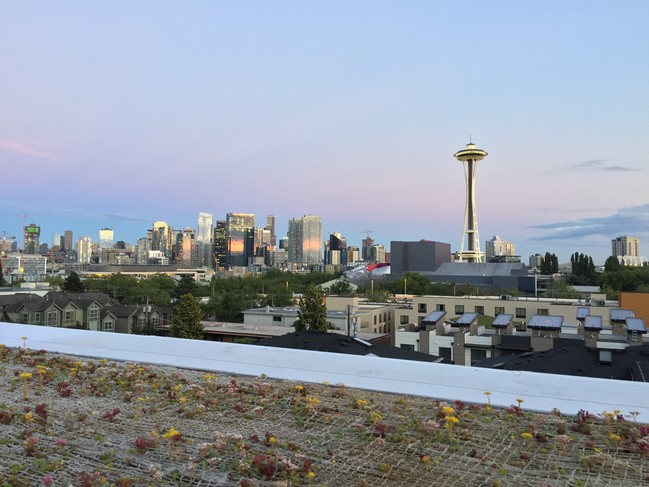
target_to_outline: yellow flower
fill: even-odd
[[[455,413],[455,411],[452,407],[448,406],[444,406],[441,410],[445,415],[451,415]]]
[[[296,384],[295,389],[298,393],[303,391],[304,389],[305,388],[301,385],[297,385]]]
[[[459,423],[459,419],[457,417],[453,416],[446,416],[445,419],[446,423],[451,426],[454,424],[455,424]]]
[[[23,373],[19,374],[19,377],[22,379],[26,381],[32,378],[32,373],[26,372],[27,373]]]
[[[330,384],[329,381],[326,380],[322,382],[323,385],[328,386]]]
[[[485,391],[483,394],[488,396],[492,394],[490,391]]]
[[[309,471],[307,475],[308,480],[313,480],[315,477],[315,473],[313,471]]]
[[[379,412],[373,411],[369,413],[369,419],[374,423],[381,421],[383,418],[383,417]]]
[[[173,439],[181,434],[180,433],[180,432],[174,428],[172,427],[170,427],[168,431],[162,435],[163,438],[168,439]]]
[[[275,445],[277,443],[277,439],[273,436],[271,436],[271,438],[270,436],[268,440],[270,444],[271,445]]]
[[[612,433],[609,435],[609,439],[611,439],[613,441],[621,441],[621,437],[619,435]]]
[[[533,436],[532,434],[528,432],[523,432],[525,433],[521,433],[521,437],[526,438],[524,439],[529,439],[533,438]]]
[[[29,422],[33,422],[34,420],[34,416],[32,412],[30,411],[31,412],[27,412],[24,416],[25,421]]]
[[[205,380],[211,380],[215,379],[215,376],[212,374],[207,373],[203,376]]]

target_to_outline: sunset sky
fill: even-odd
[[[323,218],[323,237],[336,230],[357,246],[368,228],[377,242],[389,246],[390,240],[439,240],[459,251],[465,199],[464,172],[452,155],[471,140],[490,155],[478,165],[476,196],[481,245],[495,234],[514,242],[525,263],[532,253],[555,252],[564,263],[574,251],[586,252],[601,264],[610,253],[610,239],[623,234],[640,237],[642,254],[649,256],[649,124],[649,4],[646,0],[606,1],[320,1],[112,1],[108,2],[5,0],[0,3],[0,157],[1,177],[0,231],[20,236],[22,220],[42,226],[42,242],[67,229],[98,241],[99,228],[113,227],[116,239],[135,243],[157,219],[176,227],[196,226],[199,210],[223,220],[227,212],[252,212],[262,227],[268,214],[276,215],[279,236],[286,234],[289,218],[315,213]]]

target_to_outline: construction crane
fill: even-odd
[[[370,238],[370,234],[374,232],[373,231],[368,229],[369,230],[364,230],[359,233],[366,234],[366,238]]]

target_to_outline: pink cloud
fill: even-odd
[[[58,156],[46,148],[41,147],[37,144],[29,143],[0,139],[0,148],[8,151],[47,160],[59,160]]]

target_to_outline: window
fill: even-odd
[[[99,311],[97,307],[90,307],[88,311],[88,319],[97,319],[99,316]]]
[[[475,306],[475,313],[477,313],[483,315],[484,315],[484,306]]]
[[[414,345],[410,344],[402,344],[401,343],[400,348],[406,350],[414,351]]]
[[[501,314],[505,314],[505,309],[506,308],[497,306],[496,308],[495,306],[494,316],[497,316]]]
[[[114,322],[110,319],[105,319],[103,323],[103,331],[108,332],[113,332],[114,330]]]
[[[35,312],[34,315],[34,323],[40,323],[41,321],[41,313],[39,312]]]
[[[443,363],[449,364],[453,364],[452,357],[452,348],[448,347],[439,347],[439,351],[438,354],[440,358],[443,358]]]
[[[445,305],[443,304],[437,304],[436,306],[436,310],[439,311],[445,311]]]
[[[455,313],[456,315],[460,315],[464,314],[464,305],[456,305],[455,308]]]
[[[142,314],[143,315],[138,316],[138,324],[142,326],[146,324],[147,318],[146,320],[146,315]]]
[[[158,325],[159,320],[159,316],[156,314],[155,314],[151,316],[150,321],[152,325]]]
[[[400,318],[400,324],[408,324],[409,322],[409,316],[405,315],[401,315]]]
[[[487,358],[487,350],[485,349],[471,349],[471,365],[474,365],[478,362]]]
[[[27,311],[23,311],[20,315],[20,319],[21,323],[28,323],[29,318],[29,314]]]
[[[549,313],[548,309],[544,308],[540,308],[538,309],[537,310],[537,315],[547,316]]]
[[[516,308],[515,313],[515,317],[518,318],[526,318],[526,309],[524,308]]]
[[[374,325],[378,324],[377,323],[377,317],[375,314],[373,317]]]
[[[68,322],[72,321],[73,319],[73,312],[70,310],[66,310],[65,313],[65,321]]]
[[[282,321],[282,317],[280,316],[273,316],[273,322],[280,322]]]
[[[419,303],[418,306],[418,312],[421,313],[426,313],[427,311],[427,307],[426,303]]]

